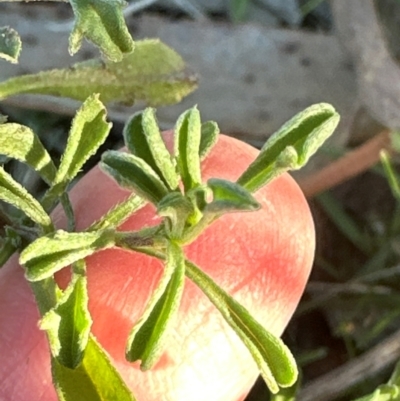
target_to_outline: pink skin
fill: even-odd
[[[208,300],[194,284],[187,280],[182,304],[176,324],[162,358],[153,370],[144,373],[124,359],[125,342],[131,327],[140,315],[151,290],[156,284],[161,272],[161,262],[146,256],[113,248],[87,258],[88,267],[89,305],[94,322],[92,330],[99,341],[112,357],[121,374],[139,401],[242,401],[257,377],[257,369],[248,352]],[[263,206],[259,212],[225,215],[186,249],[187,256],[199,265],[218,283],[251,311],[257,319],[276,335],[281,335],[296,307],[308,278],[313,259],[315,242],[313,221],[307,204],[300,190],[292,178],[285,174],[258,192],[256,196]],[[4,268],[0,270],[0,401],[55,401],[57,397],[51,381],[46,334],[37,328],[38,314],[32,294],[14,255]],[[120,189],[96,167],[76,185],[71,194],[79,229],[83,229],[128,195],[126,191]],[[231,138],[221,136],[218,143],[203,164],[203,178],[220,177],[235,180],[257,154],[257,149]],[[147,206],[122,225],[121,230],[132,230],[157,223],[153,207]],[[58,209],[53,216],[59,227],[65,223],[62,213]],[[69,275],[68,271],[57,276],[60,285],[65,286]]]

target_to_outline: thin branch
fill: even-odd
[[[390,152],[392,152],[390,136],[390,131],[386,129],[359,147],[315,173],[307,177],[298,180],[298,184],[302,189],[306,197],[310,198],[322,192],[346,181],[358,175],[379,162],[380,158],[380,152],[383,148]]]
[[[368,351],[356,358],[320,377],[311,382],[300,391],[296,399],[303,401],[331,401],[346,393],[357,384],[375,375],[384,369],[392,365],[400,359],[400,329],[386,339]]]

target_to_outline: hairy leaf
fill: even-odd
[[[167,257],[163,275],[157,287],[153,293],[149,301],[143,314],[132,330],[129,336],[126,352],[127,359],[132,362],[141,360],[141,370],[149,370],[159,359],[164,349],[164,345],[168,335],[168,330],[174,322],[179,308],[181,297],[183,292],[185,275],[185,268],[183,250],[177,245],[171,242],[167,246]]]
[[[140,196],[155,204],[157,204],[169,191],[161,179],[147,163],[142,159],[134,155],[115,151],[107,151],[102,156],[100,167],[107,173],[113,177],[120,186],[135,191]]]
[[[92,322],[88,308],[87,280],[85,276],[80,274],[74,274],[72,280],[67,288],[54,307],[43,316],[40,322],[40,328],[47,331],[51,350],[54,358],[62,365],[68,368],[73,369],[77,368],[82,361],[89,338],[90,330]],[[84,264],[84,261],[78,262]]]
[[[127,123],[124,129],[124,135],[125,143],[131,153],[143,159],[158,175],[171,190],[177,189],[179,182],[179,177],[176,171],[170,154],[163,140],[156,120],[155,110],[151,108],[147,108],[142,112],[135,114]]]
[[[18,63],[18,60],[21,50],[22,43],[19,35],[16,31],[8,26],[0,27],[0,57],[12,63]]]
[[[205,210],[212,213],[223,213],[243,211],[254,211],[259,209],[260,205],[256,199],[249,192],[239,185],[235,183],[226,180],[213,178],[214,179],[209,179],[207,183],[209,188],[211,188],[213,195],[213,200],[206,206]]]
[[[227,322],[238,335],[251,353],[260,370],[262,376],[272,393],[277,393],[280,387],[288,387],[294,384],[298,375],[296,363],[290,351],[280,339],[269,332],[256,321],[247,310],[222,289],[208,276],[192,262],[186,260],[186,274],[205,294],[221,313]]]
[[[25,248],[21,254],[19,260],[21,264],[25,266],[26,272],[25,271],[26,278],[30,281],[38,281],[52,276],[54,273],[71,264],[90,255],[99,250],[109,248],[114,245],[114,230],[107,230],[91,232],[70,233],[60,230],[51,234],[39,238]]]
[[[132,105],[137,102],[141,101],[153,106],[177,103],[197,87],[197,78],[187,68],[181,57],[173,50],[158,40],[145,40],[136,43],[135,51],[123,58],[121,62],[113,63],[96,59],[76,64],[66,69],[58,69],[12,78],[0,83],[0,100],[10,96],[23,93],[42,94],[72,98],[78,100],[83,101],[94,93],[99,93],[103,102],[107,103],[112,101]]]
[[[187,191],[201,184],[200,148],[201,134],[201,125],[200,114],[196,106],[186,111],[180,116],[176,124],[175,131],[175,135],[174,152],[180,174],[186,191]]]
[[[84,103],[77,113],[73,120],[66,148],[62,156],[61,162],[52,186],[61,186],[64,190],[67,185],[78,173],[84,164],[98,149],[104,142],[111,128],[112,124],[105,121],[106,111],[105,107],[100,101],[98,95],[91,95]]]
[[[90,226],[89,231],[103,230],[106,229],[116,228],[120,225],[129,217],[134,213],[139,210],[146,205],[147,202],[142,198],[135,194],[131,194],[127,199],[118,204],[113,208],[111,209],[97,221]]]
[[[17,182],[0,166],[0,199],[5,202],[10,204],[22,211],[33,221],[42,227],[46,231],[52,230],[52,222],[49,215],[45,211],[39,202],[30,194],[27,191],[22,185]]]
[[[298,169],[305,165],[310,158],[333,132],[337,125],[340,118],[338,114],[331,105],[325,103],[321,103],[312,106],[299,113],[286,123],[274,134],[270,137],[261,150],[258,157],[256,159],[239,178],[237,182],[249,191],[254,192],[285,171]]]
[[[38,137],[31,129],[25,126],[14,123],[0,124],[0,154],[3,154],[8,157],[13,158],[27,164],[37,172],[47,184],[51,185],[56,175],[56,168],[50,156]]]
[[[83,38],[85,37],[99,47],[106,57],[113,62],[121,61],[124,55],[133,51],[134,47],[134,43],[125,23],[122,11],[122,9],[127,3],[122,0],[69,0],[75,15],[75,23],[69,39],[69,51],[72,56],[80,49]]]
[[[135,401],[135,398],[130,391],[111,362],[108,356],[98,343],[93,336],[90,336],[88,342],[81,364],[74,370],[68,368],[62,365],[54,358],[52,358],[52,371],[53,381],[60,401]]]
[[[213,121],[208,121],[201,124],[201,132],[200,147],[199,154],[201,160],[204,160],[218,140],[218,136],[220,132],[218,125]]]

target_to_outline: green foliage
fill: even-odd
[[[135,51],[125,57],[118,63],[96,59],[76,64],[69,68],[44,71],[36,74],[24,75],[10,79],[0,83],[0,99],[4,99],[10,96],[23,93],[40,94],[67,97],[81,101],[85,100],[94,93],[99,93],[101,101],[105,103],[116,102],[131,105],[140,101],[155,106],[176,103],[197,88],[197,81],[193,74],[189,73],[184,61],[176,52],[158,40],[144,40],[136,43]]]
[[[27,191],[22,185],[17,182],[0,166],[0,200],[9,203],[26,214],[31,220],[39,225],[44,232],[52,230],[52,223],[49,215],[45,211],[40,203],[30,194]]]
[[[185,190],[188,191],[198,186],[201,182],[200,153],[201,131],[201,125],[200,114],[196,106],[181,115],[176,124],[175,131],[174,153],[177,163],[177,165]]]
[[[253,211],[257,210],[261,207],[257,200],[247,191],[238,184],[225,180],[215,178],[207,180],[207,186],[211,189],[213,196],[212,201],[203,209],[209,213],[217,213],[215,214],[242,211]]]
[[[170,154],[162,138],[155,116],[155,110],[148,107],[145,111],[135,114],[127,123],[124,129],[124,135],[125,143],[131,153],[145,161],[163,181],[166,186],[171,190],[175,190],[178,186],[179,182],[179,177],[177,173]]]
[[[307,163],[309,159],[334,131],[339,121],[339,116],[331,105],[321,103],[309,107],[303,111],[299,113],[285,124],[278,131],[272,135],[262,148],[258,157],[237,180],[238,183],[250,191],[253,192],[265,185],[274,178],[286,171],[299,169]]]
[[[19,36],[17,32],[13,29],[7,26],[5,27],[0,27],[0,57],[12,63],[18,63],[18,59],[20,54],[22,44]]]
[[[83,233],[70,233],[60,230],[58,230],[48,235],[40,237],[25,248],[20,257],[20,263],[24,265],[26,269],[26,278],[30,281],[38,281],[50,277],[56,272],[67,266],[88,256],[99,250],[108,248],[114,246],[114,231],[110,230],[99,231]]]
[[[169,241],[166,250],[167,256],[163,275],[152,295],[143,314],[132,330],[129,336],[126,352],[127,359],[132,362],[141,360],[141,370],[149,370],[159,359],[164,349],[164,344],[167,338],[168,330],[174,322],[178,311],[184,287],[185,271],[184,257],[183,250],[177,245]]]
[[[214,281],[192,262],[186,260],[186,267],[187,275],[205,294],[221,313],[227,322],[236,332],[251,353],[259,369],[262,376],[272,393],[277,393],[280,387],[288,387],[293,385],[297,379],[298,374],[295,360],[289,350],[280,339],[271,334],[257,322],[245,308],[238,303],[228,294],[216,285]]]
[[[88,309],[87,279],[84,274],[74,274],[73,278],[55,306],[46,313],[45,313],[40,322],[40,328],[47,331],[52,356],[62,365],[70,369],[76,369],[82,361],[89,338],[92,321]],[[84,265],[83,261],[79,262]]]
[[[51,185],[56,175],[56,168],[50,156],[38,137],[31,129],[22,125],[14,123],[6,123],[0,125],[0,145],[1,153],[6,156],[17,160],[21,162],[25,163],[38,173],[47,184]]]
[[[115,368],[112,364],[108,356],[91,334],[81,363],[74,371],[62,365],[54,358],[52,358],[52,373],[55,386],[60,401],[134,401],[136,400],[131,393]]]
[[[115,179],[120,186],[127,189],[133,190],[139,195],[145,199],[155,204],[157,204],[169,191],[161,179],[151,167],[142,159],[134,155],[115,151],[108,151],[103,154],[100,166],[103,170]]]
[[[122,0],[69,0],[75,15],[75,23],[69,39],[69,51],[72,56],[80,49],[83,38],[85,37],[99,47],[106,57],[113,62],[117,62],[121,61],[124,55],[132,52],[134,48],[134,43],[128,30],[123,17],[122,8],[127,4]]]

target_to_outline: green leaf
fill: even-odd
[[[201,184],[200,148],[201,134],[201,125],[200,114],[196,106],[186,111],[180,116],[176,124],[175,131],[175,135],[174,152],[180,174],[186,191],[187,191]]]
[[[285,171],[298,169],[305,165],[310,158],[333,132],[339,121],[339,116],[331,105],[325,103],[321,103],[309,107],[305,110],[299,113],[285,124],[274,134],[269,139],[263,147],[256,159],[239,178],[237,182],[249,191],[253,192],[257,190]]]
[[[96,251],[112,247],[114,244],[114,230],[107,230],[91,232],[70,233],[60,230],[55,232],[39,238],[25,248],[21,254],[19,260],[21,264],[25,266],[26,272],[25,271],[26,278],[30,281],[38,281],[50,277],[56,272],[69,265],[92,254]]]
[[[119,185],[125,188],[135,191],[140,196],[155,204],[157,204],[168,192],[168,190],[161,179],[147,163],[143,160],[134,155],[115,151],[106,151],[102,156],[100,167],[107,173],[114,178]]]
[[[54,358],[62,365],[68,368],[73,369],[77,368],[81,362],[89,339],[90,330],[92,322],[88,308],[87,280],[85,276],[80,274],[74,274],[72,280],[54,308],[47,312],[42,318],[40,322],[40,328],[47,331],[51,350]],[[86,263],[82,260],[80,263]]]
[[[13,123],[8,123],[0,125],[0,154],[3,154],[8,157],[13,158],[27,164],[37,172],[49,186],[53,181],[56,174],[56,168],[51,158],[38,137],[31,129],[25,126]]]
[[[86,161],[93,155],[104,142],[111,128],[112,124],[105,121],[106,113],[106,109],[100,100],[98,94],[94,94],[87,99],[78,111],[73,120],[66,147],[60,165],[53,183],[53,187],[61,187],[63,192],[68,184],[78,173]]]
[[[380,153],[380,158],[383,168],[384,173],[393,195],[396,200],[400,203],[400,178],[399,176],[393,167],[390,156],[388,152],[383,149]]]
[[[69,0],[75,15],[75,23],[69,39],[69,51],[72,56],[80,49],[84,37],[98,46],[107,58],[114,62],[122,61],[124,54],[131,53],[134,49],[134,43],[123,18],[122,8],[127,4],[122,0]]]
[[[0,27],[0,57],[12,63],[18,63],[18,60],[21,50],[22,43],[19,35],[16,31],[8,26]]]
[[[164,345],[168,335],[168,331],[175,320],[179,307],[184,286],[185,274],[185,267],[183,251],[179,246],[172,242],[169,242],[167,248],[167,257],[163,275],[157,287],[151,297],[142,316],[134,327],[129,336],[126,352],[126,358],[132,362],[141,360],[141,370],[149,370],[159,359],[164,349]]]
[[[99,59],[95,59],[76,64],[69,68],[45,71],[35,74],[19,76],[0,83],[0,100],[13,95],[24,93],[41,94],[72,98],[82,102],[94,93],[99,93],[103,102],[107,103],[112,101],[131,105],[140,101],[154,106],[172,104],[176,103],[197,88],[197,79],[187,68],[182,58],[173,50],[158,40],[145,40],[136,43],[135,51],[127,56],[119,63],[105,62]]]
[[[141,158],[151,167],[164,182],[169,189],[174,190],[178,187],[179,181],[179,177],[176,171],[170,154],[166,147],[160,132],[156,119],[155,110],[151,108],[147,108],[142,112],[135,114],[127,123],[124,129],[124,133],[125,144],[132,154]]]
[[[167,232],[171,239],[179,240],[181,238],[187,219],[194,211],[193,205],[181,192],[172,192],[165,196],[157,205],[157,214],[160,216],[167,217],[164,223],[167,229]]]
[[[260,205],[256,199],[245,189],[236,183],[221,179],[212,178],[208,180],[207,184],[212,191],[213,195],[213,201],[206,205],[205,211],[218,214],[223,213],[243,211],[254,211],[259,209]]]
[[[135,194],[131,194],[127,199],[118,204],[113,208],[111,209],[97,221],[90,226],[88,230],[89,231],[103,230],[107,229],[116,228],[123,223],[126,219],[146,205],[147,202],[143,199]]]
[[[190,279],[197,285],[217,308],[228,323],[238,335],[251,353],[260,370],[262,376],[272,393],[277,393],[280,387],[288,387],[292,385],[296,382],[298,374],[296,363],[290,351],[282,341],[262,327],[251,315],[248,311],[223,290],[208,276],[198,267],[190,261],[186,261],[186,275]]]
[[[201,131],[200,148],[199,152],[200,160],[204,160],[218,140],[218,136],[220,132],[218,125],[213,121],[208,121],[201,124]]]
[[[32,195],[28,193],[26,189],[12,178],[1,166],[0,169],[0,199],[5,202],[10,204],[22,211],[33,221],[43,228],[44,231],[52,231],[52,222],[50,216],[45,211],[41,205]]]
[[[135,399],[115,368],[112,364],[108,356],[98,343],[93,336],[90,336],[81,364],[74,370],[64,367],[54,358],[52,358],[52,371],[53,381],[60,401],[135,401]]]

